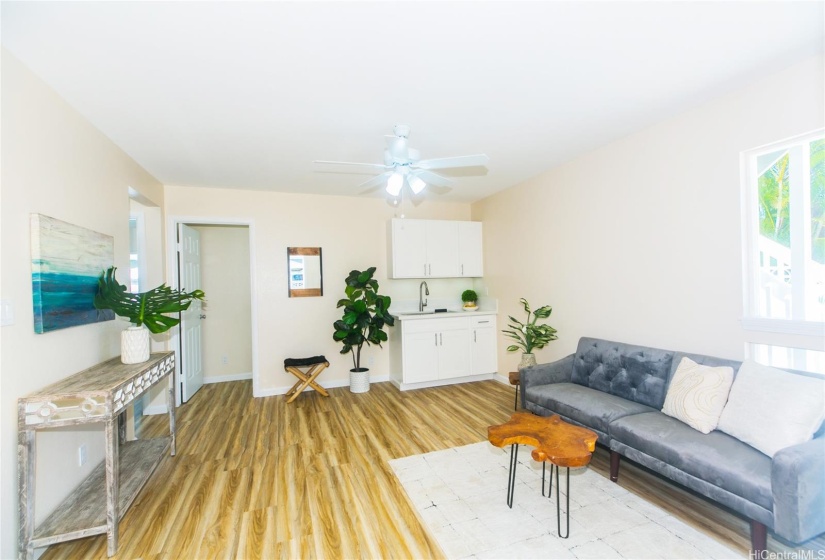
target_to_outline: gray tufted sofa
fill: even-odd
[[[576,353],[555,362],[521,369],[522,408],[543,416],[557,414],[569,422],[589,428],[598,434],[600,443],[610,449],[611,480],[617,481],[621,455],[745,516],[751,522],[751,544],[754,551],[766,550],[767,526],[782,538],[798,543],[825,532],[825,424],[821,427],[812,441],[781,450],[771,458],[737,439],[719,431],[704,434],[661,412],[670,380],[684,355],[701,364],[712,366],[732,366],[735,373],[741,364],[735,361],[589,338],[581,338]]]

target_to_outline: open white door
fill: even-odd
[[[203,318],[200,300],[193,300],[188,310],[181,313],[180,336],[181,400],[184,404],[203,386],[202,348],[201,343],[201,322]],[[178,288],[190,292],[201,287],[200,234],[196,230],[183,224],[179,224],[178,279]]]

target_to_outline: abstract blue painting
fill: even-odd
[[[115,319],[112,310],[97,310],[93,304],[98,285],[98,278],[103,271],[113,265],[114,253],[113,237],[99,233],[40,214],[31,214],[32,276],[34,319],[34,329],[37,334],[74,326]]]

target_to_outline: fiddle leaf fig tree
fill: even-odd
[[[335,322],[333,339],[343,344],[341,354],[351,353],[355,370],[361,370],[361,351],[364,344],[381,346],[381,343],[388,340],[387,333],[383,330],[385,325],[394,326],[394,319],[389,313],[391,297],[378,294],[379,283],[373,278],[376,268],[371,267],[364,271],[352,270],[346,278],[345,298],[338,300],[337,308],[343,307],[343,317]]]
[[[194,299],[203,300],[206,294],[201,290],[195,290],[191,292],[180,291],[169,287],[164,284],[146,292],[134,294],[127,291],[127,287],[119,283],[115,277],[116,267],[111,267],[100,275],[98,282],[98,290],[94,300],[94,306],[98,309],[110,309],[119,316],[127,318],[135,325],[139,327],[145,325],[153,334],[162,333],[179,324],[180,320],[175,317],[166,316],[167,313],[176,313],[187,310]]]

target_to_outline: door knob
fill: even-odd
[[[204,314],[202,314],[198,317],[201,319],[205,319],[208,317]]]

